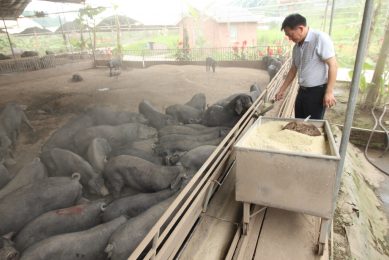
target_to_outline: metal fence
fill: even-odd
[[[46,55],[48,56],[40,57],[29,57],[16,59],[0,60],[0,73],[9,73],[21,71],[31,71],[36,70],[53,67],[55,66],[55,56],[53,55]]]
[[[16,59],[12,59],[0,60],[0,74],[5,73],[19,72],[26,71],[31,71],[43,69],[50,68],[61,65],[78,62],[82,60],[93,60],[93,55],[86,53],[64,53],[66,54],[47,55],[39,57],[40,56],[28,57],[17,57]]]
[[[206,48],[195,48],[159,49],[136,49],[123,51],[123,60],[132,61],[204,61],[208,56],[218,61],[228,61],[245,60],[249,61],[260,60],[263,56],[284,57],[288,55],[290,48],[290,46],[280,45],[278,46],[265,46],[243,47]]]
[[[266,46],[244,47],[205,48],[186,48],[166,49],[143,49],[125,50],[122,55],[124,61],[138,61],[142,62],[146,61],[165,62],[163,61],[174,62],[192,62],[205,61],[206,57],[211,57],[217,61],[256,61],[260,60],[265,56],[271,56],[279,58],[287,57],[289,54],[290,46],[280,45],[278,46]],[[4,60],[0,60],[0,73],[7,73],[38,70],[81,61],[82,60],[93,60],[93,55],[89,52],[83,53],[69,53],[31,57]],[[102,53],[96,53],[96,60],[108,60],[112,58],[112,54]]]

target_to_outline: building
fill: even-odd
[[[248,11],[246,9],[233,7],[228,7],[226,8],[222,8],[213,14],[207,15],[188,15],[182,18],[178,24],[180,33],[180,42],[183,42],[184,36],[184,28],[187,32],[189,47],[223,47],[240,46],[244,45],[249,46],[257,46],[257,18]]]

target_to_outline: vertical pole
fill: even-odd
[[[60,25],[61,31],[63,38],[64,42],[67,52],[69,51],[67,42],[65,32],[64,34],[63,24],[59,13],[58,16],[58,17]]]
[[[335,0],[333,0],[332,3],[331,11],[331,15],[329,29],[329,34],[331,37],[332,32],[333,16],[334,16]]]
[[[122,57],[121,40],[121,26],[119,20],[118,13],[117,15],[117,11],[115,8],[115,14],[116,28],[117,36],[116,34],[117,42],[117,50],[119,57]]]
[[[374,0],[366,0],[365,6],[359,39],[358,46],[354,68],[349,97],[344,125],[340,147],[340,159],[336,174],[336,180],[333,201],[332,210],[332,214],[334,214],[338,194],[340,186],[341,178],[342,177],[347,147],[350,135],[355,107],[357,100],[358,92],[359,88],[360,76],[362,69],[365,55],[367,47],[368,38],[368,34],[369,34],[373,11],[373,4]]]
[[[323,31],[327,30],[326,29],[327,15],[329,3],[330,0],[327,0],[326,7],[325,6],[324,20]]]
[[[145,68],[145,58],[144,49],[142,49],[142,67]]]
[[[89,36],[91,42],[92,48],[93,62],[94,60],[93,64],[94,68],[96,67],[96,63],[95,46],[95,42],[92,38],[90,30],[91,29],[89,25],[88,19],[87,17],[86,22],[87,28]],[[84,1],[84,9],[87,9],[87,7]],[[93,29],[94,31],[95,29],[95,23]],[[95,32],[94,35],[95,37]]]
[[[16,59],[12,44],[8,31],[4,18],[2,18],[3,22],[6,32],[9,43],[14,60],[15,59]]]

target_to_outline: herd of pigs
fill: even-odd
[[[24,166],[15,174],[8,170],[15,162],[14,151],[22,123],[25,123],[34,131],[24,112],[25,107],[15,103],[7,103],[0,114],[0,259],[92,259],[126,259],[136,247],[174,199],[178,193],[203,164],[237,121],[260,95],[260,89],[254,83],[246,93],[237,93],[207,106],[205,94],[200,93],[184,104],[177,104],[167,107],[165,113],[159,111],[148,101],[144,100],[139,105],[139,113],[124,111],[118,111],[105,107],[95,107],[71,119],[63,126],[54,132],[41,148],[39,156]]]

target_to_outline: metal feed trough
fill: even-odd
[[[245,140],[264,123],[272,121],[285,121],[285,123],[293,121],[300,121],[300,119],[282,118],[260,117],[247,131],[234,146],[236,157],[236,200],[243,202],[243,233],[247,235],[247,229],[250,218],[250,204],[254,204],[293,211],[320,217],[322,225],[317,246],[318,253],[322,254],[327,234],[327,230],[323,227],[323,222],[328,221],[332,218],[332,205],[334,193],[336,177],[336,171],[340,158],[331,130],[327,121],[323,120],[309,120],[308,123],[311,123],[318,127],[323,129],[327,146],[328,154],[316,154],[305,152],[294,152],[279,150],[264,149],[249,147],[244,144]]]

